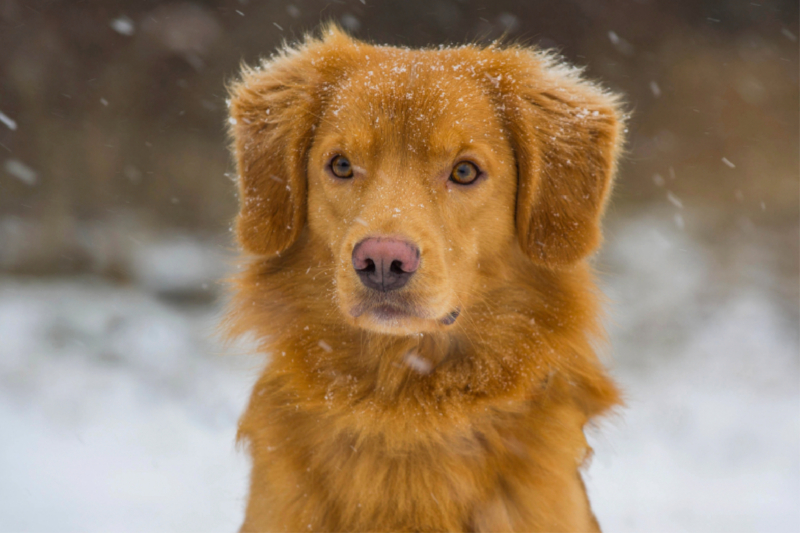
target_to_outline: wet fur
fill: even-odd
[[[544,53],[518,46],[414,51],[372,46],[353,40],[335,28],[325,28],[322,37],[285,50],[256,69],[246,69],[231,89],[232,139],[240,177],[241,210],[236,225],[238,241],[248,255],[243,271],[234,281],[234,295],[225,327],[231,337],[254,332],[272,358],[257,383],[239,428],[239,438],[248,445],[253,464],[244,531],[598,531],[579,472],[590,453],[582,430],[587,422],[620,403],[619,394],[595,355],[593,344],[602,339],[597,290],[586,258],[600,243],[599,223],[613,178],[621,140],[621,115],[616,99]],[[443,103],[425,93],[439,74],[426,81],[424,70],[471,68],[463,98],[488,99],[492,116],[478,117],[498,132],[485,141],[496,168],[506,169],[497,193],[474,203],[479,225],[453,220],[452,195],[431,197],[408,178],[395,197],[428,207],[415,210],[403,204],[404,217],[395,221],[366,206],[356,213],[373,228],[412,233],[423,245],[423,261],[432,266],[427,276],[420,268],[415,304],[433,314],[402,327],[366,326],[347,316],[346,298],[361,289],[346,273],[353,240],[373,230],[359,226],[345,200],[331,200],[314,189],[324,179],[314,165],[319,137],[328,135],[331,106],[363,107],[341,85],[382,56],[410,69],[417,87],[410,110],[437,113]],[[385,148],[363,145],[369,162],[395,157],[418,175],[434,155],[404,152],[405,145],[388,138],[411,119],[409,108],[379,86],[376,96],[398,119],[385,130]],[[435,319],[457,304],[462,315],[450,326]],[[437,135],[444,116],[413,134]],[[460,97],[458,82],[441,89],[453,103]],[[448,231],[440,235],[430,213],[437,208]],[[343,208],[341,218],[327,212]]]

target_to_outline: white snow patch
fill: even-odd
[[[128,36],[132,36],[135,32],[135,25],[133,21],[126,16],[121,16],[111,21],[110,25],[113,30],[122,35]]]
[[[225,277],[227,257],[222,249],[181,235],[174,236],[163,236],[159,239],[135,243],[132,247],[130,266],[132,276],[139,286],[150,291],[163,294],[170,293],[201,292],[204,288],[216,284]]]
[[[654,81],[651,81],[649,85],[652,92],[655,98],[659,98],[661,95],[661,91],[660,87],[657,82],[653,80]]]
[[[767,269],[773,252],[767,245],[751,244],[759,266],[749,267],[750,279],[733,285],[707,247],[702,247],[670,225],[666,213],[644,216],[611,228],[601,263],[607,275],[605,291],[614,303],[609,327],[616,366],[613,371],[623,389],[627,406],[588,435],[595,452],[592,466],[583,474],[601,527],[609,531],[800,531],[800,435],[800,336],[797,325],[760,286],[774,286],[776,274]]]
[[[4,164],[4,168],[6,172],[15,177],[27,185],[34,186],[37,181],[37,173],[27,165],[16,159],[7,159]]]
[[[608,36],[610,41],[619,52],[626,56],[632,56],[634,53],[634,48],[630,42],[619,36],[614,30],[608,32]]]
[[[405,356],[404,360],[407,365],[418,373],[426,375],[430,373],[432,369],[432,364],[426,359],[420,356],[414,352],[410,352]]]
[[[681,209],[683,208],[683,204],[681,200],[675,194],[670,191],[667,191],[667,198],[671,204],[672,203],[675,207]]]
[[[0,122],[1,122],[12,131],[16,131],[17,127],[17,123],[16,122],[1,111],[0,112]]]
[[[346,29],[352,32],[356,32],[361,28],[361,23],[358,18],[353,15],[349,13],[346,13],[341,16],[340,21],[342,25]]]
[[[241,524],[248,471],[246,458],[234,450],[237,417],[242,412],[261,360],[219,355],[228,351],[213,338],[218,312],[213,308],[184,310],[168,307],[142,292],[90,281],[24,283],[0,279],[0,420],[4,438],[0,440],[0,510],[4,529],[11,531],[231,531]]]

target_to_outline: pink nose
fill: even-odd
[[[378,291],[385,292],[398,289],[404,286],[419,267],[420,259],[420,251],[417,246],[402,240],[391,238],[366,238],[353,248],[352,259],[353,265],[363,284],[368,287]]]

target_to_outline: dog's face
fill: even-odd
[[[521,250],[534,262],[552,268],[565,268],[592,251],[599,242],[598,224],[616,162],[619,122],[615,101],[571,73],[553,68],[546,58],[522,49],[481,49],[473,47],[417,51],[362,45],[334,30],[322,41],[313,41],[265,65],[264,70],[248,71],[232,92],[233,134],[241,181],[242,207],[236,226],[241,245],[252,253],[279,254],[294,244],[303,230],[309,232],[308,244],[325,247],[334,261],[332,272],[339,309],[347,321],[361,328],[387,333],[408,333],[449,328],[496,277],[506,259]]]
[[[513,243],[516,181],[513,152],[490,99],[470,77],[461,75],[433,53],[427,59],[419,52],[373,53],[368,61],[335,90],[320,119],[308,157],[308,222],[311,233],[326,244],[334,256],[338,302],[343,314],[359,326],[389,332],[425,331],[449,326],[468,302],[481,259],[496,257]]]

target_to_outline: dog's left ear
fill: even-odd
[[[280,254],[294,243],[302,230],[306,220],[306,159],[325,98],[325,82],[332,72],[342,74],[341,56],[354,47],[353,41],[334,25],[324,27],[321,40],[310,37],[296,47],[288,47],[275,57],[256,68],[243,68],[241,78],[230,86],[230,134],[233,140],[232,150],[236,160],[239,177],[240,208],[236,221],[236,236],[243,249],[255,254],[272,255]]]
[[[567,266],[583,258],[598,248],[601,241],[600,221],[612,184],[622,143],[623,117],[617,97],[582,79],[577,69],[570,69],[547,55],[523,49],[512,49],[497,53],[506,57],[495,65],[488,79],[501,94],[499,105],[505,118],[517,160],[518,180],[516,223],[520,244],[529,257],[536,262],[551,267]]]
[[[237,165],[240,200],[240,208],[236,221],[236,235],[241,247],[251,253],[269,255],[280,254],[296,240],[304,224],[306,195],[305,156],[311,141],[316,111],[310,88],[312,72],[301,52],[292,50],[255,69],[244,67],[241,79],[230,88],[230,131],[233,142],[232,149]]]

